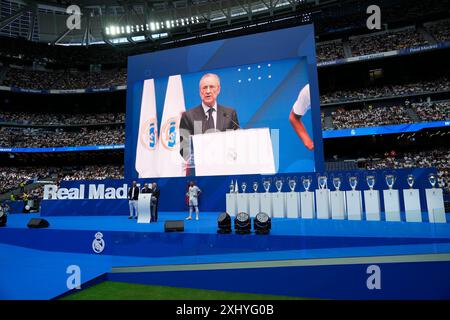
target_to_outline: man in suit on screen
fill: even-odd
[[[180,122],[180,153],[187,162],[190,157],[190,135],[200,134],[218,131],[235,130],[240,128],[236,111],[232,108],[226,107],[217,103],[217,99],[221,89],[219,75],[208,73],[201,78],[199,84],[199,92],[201,100],[201,104],[194,108],[183,112]]]

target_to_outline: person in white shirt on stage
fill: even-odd
[[[198,198],[201,192],[201,190],[197,187],[193,181],[191,181],[190,184],[188,191],[186,194],[189,198],[189,216],[185,219],[187,220],[191,220],[192,218],[192,213],[195,208],[196,216],[196,220],[200,220],[199,219]]]
[[[128,193],[129,207],[130,211],[130,215],[129,219],[133,219],[133,212],[134,214],[134,218],[137,219],[138,213],[138,202],[139,192],[139,188],[137,185],[136,181],[133,181],[133,186],[129,189]]]

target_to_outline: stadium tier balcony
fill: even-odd
[[[99,113],[81,114],[59,113],[48,113],[16,112],[0,111],[0,123],[28,125],[47,125],[51,126],[82,125],[107,124],[125,124],[125,113]]]
[[[52,130],[46,129],[7,127],[2,127],[0,134],[0,147],[31,148],[58,147],[75,146],[91,146],[124,144],[125,140],[125,131],[123,127],[119,128],[113,128],[105,127],[101,129],[89,129],[84,127],[80,130],[70,131],[65,131],[61,129]]]
[[[331,103],[364,100],[375,99],[388,97],[405,96],[424,93],[443,92],[450,90],[450,81],[444,77],[438,79],[427,81],[420,81],[408,83],[371,87],[366,87],[349,90],[340,90],[324,94],[320,96],[321,104],[322,105]]]

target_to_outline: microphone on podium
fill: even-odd
[[[240,125],[234,121],[230,115],[225,112],[224,111],[223,116],[231,120],[232,123],[238,127],[238,129],[242,129]]]

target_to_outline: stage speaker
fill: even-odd
[[[49,227],[49,223],[47,220],[39,218],[32,218],[28,223],[28,228],[45,228]]]
[[[165,232],[184,231],[184,221],[182,220],[169,220],[164,223]]]

